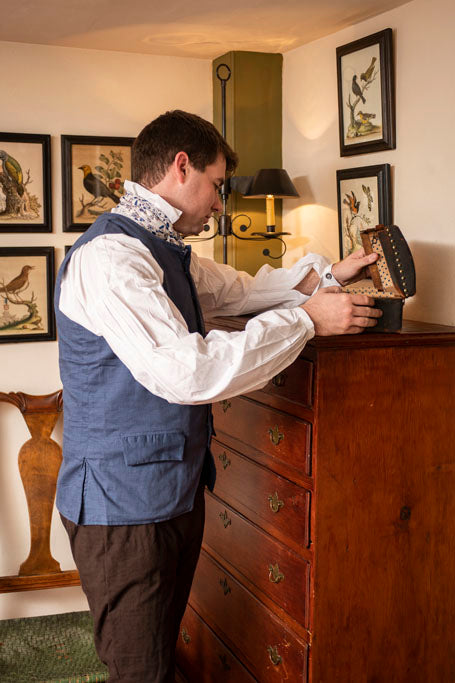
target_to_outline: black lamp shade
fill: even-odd
[[[243,196],[247,197],[262,198],[271,195],[278,198],[283,197],[298,197],[299,195],[286,170],[282,169],[261,169],[256,174],[253,179],[251,184]]]

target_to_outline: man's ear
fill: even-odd
[[[175,174],[177,179],[179,183],[184,183],[186,179],[190,163],[188,155],[184,151],[180,151],[175,156],[173,165]]]

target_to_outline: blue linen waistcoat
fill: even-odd
[[[190,332],[204,333],[203,322],[196,291],[190,272],[191,247],[181,248],[156,237],[135,222],[123,216],[106,213],[98,219],[67,254],[57,277],[55,296],[55,305],[59,339],[59,360],[63,391],[64,417],[63,458],[57,485],[57,507],[62,514],[75,523],[108,525],[149,523],[171,519],[192,509],[196,491],[202,474],[204,482],[213,489],[215,468],[209,448],[212,431],[211,405],[194,406],[173,404],[151,393],[136,380],[103,338],[92,333],[63,314],[59,308],[61,278],[74,249],[102,234],[122,233],[138,239],[148,248],[164,272],[163,289],[181,312]]]

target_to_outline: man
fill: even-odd
[[[59,476],[57,502],[95,622],[95,640],[98,653],[109,668],[109,681],[166,683],[174,680],[174,649],[200,549],[204,518],[203,488],[214,484],[214,466],[209,450],[212,429],[210,402],[257,389],[292,362],[315,332],[319,334],[354,333],[375,324],[376,311],[367,297],[339,293],[339,288],[323,286],[355,280],[375,257],[353,256],[331,267],[320,256],[308,255],[289,270],[263,267],[255,277],[195,256],[182,242],[182,236],[199,233],[213,212],[221,209],[219,190],[226,175],[236,168],[236,156],[211,123],[191,114],[175,110],[156,118],[138,135],[132,150],[133,179],[117,207],[100,217],[67,254],[57,279],[56,308],[65,411],[63,462]],[[205,337],[201,309],[214,314],[236,314],[265,311],[249,321],[244,332],[212,331]]]

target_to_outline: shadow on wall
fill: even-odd
[[[293,182],[300,196],[296,198],[288,198],[284,199],[285,217],[284,229],[292,234],[286,240],[288,251],[283,263],[286,267],[290,267],[301,257],[311,252],[323,255],[331,261],[338,261],[338,242],[337,213],[328,203],[318,203],[307,175],[293,178]]]
[[[410,241],[409,245],[414,258],[416,273],[416,295],[406,302],[404,310],[404,317],[411,320],[418,320],[446,325],[455,325],[455,299],[453,295],[455,288],[455,246]]]
[[[293,178],[292,181],[300,197],[292,197],[286,198],[286,209],[292,210],[304,205],[311,204],[315,204],[315,199],[309,180],[307,176],[298,176],[300,177]]]

